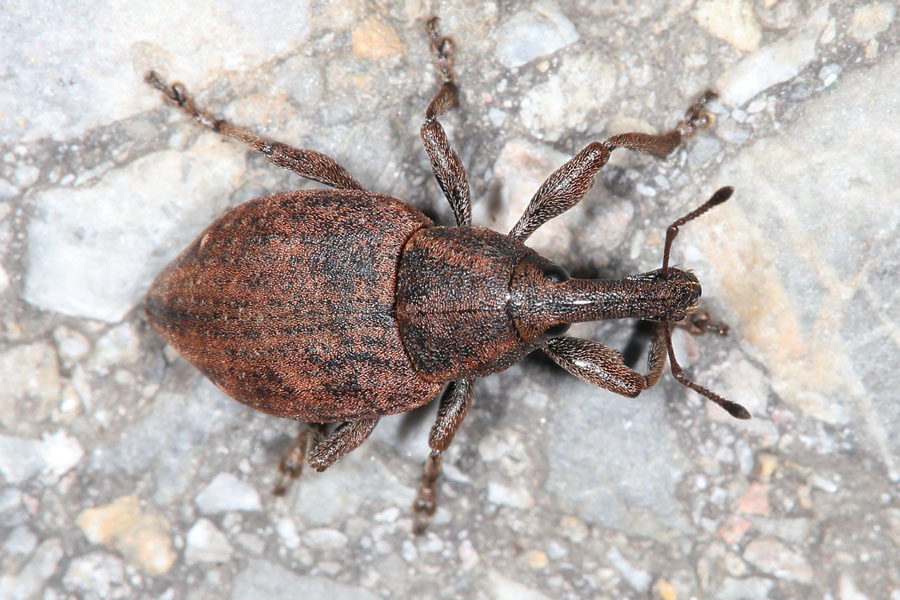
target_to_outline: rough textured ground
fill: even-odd
[[[118,6],[105,2],[6,4],[0,24],[0,343],[0,595],[4,598],[429,598],[900,599],[900,395],[895,365],[900,355],[900,191],[900,22],[894,2],[791,0],[475,3],[291,1],[274,3],[210,2]],[[150,66],[184,81],[204,105],[273,138],[332,154],[369,188],[409,200],[444,224],[453,218],[429,170],[418,136],[423,109],[437,87],[422,24],[434,12],[457,40],[457,71],[464,102],[443,121],[470,174],[476,223],[507,231],[543,178],[589,141],[627,130],[664,130],[705,87],[719,89],[715,126],[663,161],[619,151],[583,204],[536,233],[532,245],[579,275],[617,277],[658,267],[664,227],[724,184],[737,188],[733,201],[684,228],[675,259],[702,277],[705,304],[732,325],[728,338],[676,336],[676,350],[697,381],[750,408],[754,420],[737,422],[665,376],[658,386],[633,401],[587,386],[537,356],[477,384],[475,404],[447,458],[439,513],[426,536],[412,537],[410,510],[434,409],[382,420],[369,442],[325,474],[309,473],[286,499],[273,498],[274,466],[296,425],[255,413],[224,396],[150,331],[141,310],[142,296],[157,271],[223,209],[267,192],[310,186],[237,145],[194,127],[140,80]],[[631,323],[580,325],[577,333],[640,352]]]

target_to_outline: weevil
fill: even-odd
[[[153,71],[145,79],[200,126],[237,140],[262,153],[270,163],[334,188],[274,193],[239,205],[218,218],[157,277],[146,298],[146,313],[152,326],[182,355],[233,398],[259,411],[308,423],[279,466],[282,476],[277,492],[299,475],[304,462],[322,472],[367,439],[381,417],[413,410],[443,393],[428,441],[430,450],[413,506],[416,532],[423,531],[435,510],[441,459],[471,406],[475,379],[502,371],[538,348],[576,378],[632,398],[656,383],[668,357],[674,378],[741,419],[751,416],[743,406],[727,400],[688,379],[674,356],[671,333],[673,323],[694,331],[722,328],[696,307],[702,290],[696,275],[669,265],[669,251],[680,227],[731,196],[731,188],[721,188],[704,204],[667,228],[661,269],[617,280],[577,279],[524,244],[535,229],[579,203],[614,150],[624,148],[664,157],[710,121],[704,107],[715,95],[705,92],[673,129],[663,134],[625,133],[591,143],[558,169],[538,189],[518,222],[507,235],[472,224],[468,180],[461,160],[451,146],[437,117],[458,104],[459,91],[453,76],[453,41],[439,34],[435,18],[426,25],[441,85],[426,109],[421,136],[437,182],[452,207],[457,227],[438,226],[410,203],[367,190],[344,168],[327,155],[270,141],[199,108],[181,83],[167,84]],[[616,350],[595,341],[564,336],[571,323],[624,318],[656,321],[645,374],[630,369]]]

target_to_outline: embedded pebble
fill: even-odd
[[[548,555],[544,552],[539,550],[530,550],[526,552],[526,561],[529,567],[536,570],[545,568],[549,563]]]
[[[406,562],[410,563],[415,562],[418,558],[418,552],[415,546],[411,540],[405,540],[401,545],[401,555]]]
[[[10,429],[14,427],[18,418],[18,411],[27,403],[31,403],[29,421],[40,421],[48,418],[52,406],[58,402],[61,388],[61,383],[56,354],[52,345],[44,342],[37,342],[10,347],[0,354],[0,371],[3,375],[2,381],[4,402],[0,402],[0,422]]]
[[[2,546],[3,552],[8,555],[19,555],[26,556],[30,554],[37,545],[38,539],[31,529],[25,525],[19,525],[12,530],[7,536]]]
[[[490,597],[495,600],[550,600],[547,596],[518,582],[494,569],[491,569],[488,574],[488,581]]]
[[[186,535],[185,558],[187,564],[227,562],[231,557],[233,550],[226,537],[212,522],[204,518],[200,518],[191,528]]]
[[[652,582],[652,576],[644,570],[637,568],[624,558],[617,548],[613,547],[606,555],[610,562],[634,590],[640,593],[647,593]]]
[[[753,2],[746,0],[701,0],[693,12],[694,19],[706,30],[740,50],[751,52],[757,50],[762,34],[761,27],[754,14]]]
[[[125,575],[124,565],[118,557],[105,552],[96,551],[85,555],[76,557],[71,561],[63,579],[63,583],[66,588],[88,597],[109,598],[126,598],[130,596],[130,590]]]
[[[534,2],[530,10],[524,10],[517,13],[499,27],[496,37],[496,55],[501,64],[508,68],[518,67],[540,57],[549,55],[579,39],[578,33],[573,23],[563,14],[555,3],[544,1]]]
[[[852,38],[861,43],[869,42],[889,28],[896,14],[896,5],[878,2],[857,7],[854,11],[848,32]]]
[[[68,436],[63,429],[53,433],[44,433],[40,440],[5,436],[0,435],[0,471],[6,483],[20,483],[41,472],[45,481],[54,482],[80,462],[84,454],[84,450],[76,438]]]
[[[281,539],[285,547],[290,548],[297,548],[300,543],[300,539],[298,535],[296,526],[293,520],[288,518],[282,518],[277,521],[276,526],[276,531]]]
[[[97,340],[95,350],[91,360],[91,367],[97,369],[107,369],[125,363],[133,363],[140,359],[140,338],[134,323],[124,323],[112,328]]]
[[[549,76],[547,81],[531,89],[521,101],[520,118],[522,126],[532,135],[552,141],[556,141],[580,125],[589,126],[597,123],[586,123],[587,117],[607,100],[615,87],[616,73],[615,66],[598,51],[590,50],[579,54],[564,56],[557,70]]]
[[[338,549],[347,545],[348,541],[347,535],[340,531],[334,529],[322,528],[305,531],[302,535],[302,540],[305,545],[313,549],[328,550]]]
[[[352,47],[354,54],[371,59],[381,59],[400,54],[404,51],[404,46],[394,29],[377,16],[372,16],[359,25],[352,33]]]
[[[758,482],[752,482],[747,489],[735,502],[738,509],[745,514],[756,515],[768,515],[771,511],[768,496],[770,488],[769,484]]]
[[[846,573],[842,573],[840,579],[839,584],[840,600],[869,600],[868,596],[861,592],[857,587],[852,577]]]
[[[252,560],[234,579],[230,597],[234,600],[245,600],[249,598],[256,600],[279,600],[296,597],[301,589],[303,598],[326,598],[330,600],[377,600],[377,596],[367,590],[334,581],[324,577],[299,575],[271,561],[263,560]]]
[[[464,570],[469,570],[473,568],[478,564],[480,557],[477,551],[470,540],[466,539],[459,544],[457,552],[460,559],[460,564]]]
[[[534,507],[534,499],[525,488],[516,488],[503,485],[492,481],[488,483],[488,500],[494,503],[508,506],[524,510]]]
[[[733,106],[740,106],[763,91],[777,84],[793,78],[816,57],[816,44],[819,34],[819,29],[810,27],[791,35],[786,36],[746,57],[719,78],[716,83],[722,101]]]
[[[216,475],[213,480],[198,493],[194,499],[196,504],[202,513],[209,514],[232,511],[261,511],[261,506],[259,494],[253,486],[241,480],[229,473],[224,472]]]
[[[61,540],[54,538],[43,541],[25,565],[17,574],[0,576],[0,598],[7,598],[11,599],[39,597],[46,581],[55,573],[58,564],[64,554]]]
[[[54,329],[53,334],[54,340],[56,341],[58,353],[64,364],[69,365],[76,363],[88,355],[91,348],[90,343],[85,335],[79,332],[64,326],[61,326]]]
[[[91,543],[107,545],[120,552],[127,561],[150,575],[158,575],[164,573],[170,569],[176,557],[172,547],[169,522],[164,517],[147,512],[142,509],[136,496],[123,496],[109,504],[85,510],[78,515],[76,523]]]
[[[743,558],[760,570],[777,578],[784,578],[807,584],[811,583],[813,579],[813,570],[807,561],[799,554],[792,551],[779,541],[773,538],[765,538],[751,541],[744,550]]]

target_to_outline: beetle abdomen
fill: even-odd
[[[430,400],[442,387],[418,377],[402,346],[393,313],[397,266],[404,243],[417,230],[434,224],[413,206],[377,193],[339,190],[313,190],[280,193],[252,200],[225,213],[211,225],[159,275],[147,295],[147,314],[151,323],[170,344],[230,396],[258,410],[284,417],[315,422],[355,419],[407,411]]]

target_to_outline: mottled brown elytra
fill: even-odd
[[[442,85],[426,109],[421,133],[436,179],[452,207],[458,227],[439,227],[411,204],[364,189],[343,167],[324,154],[267,140],[198,108],[181,83],[167,84],[153,71],[145,79],[198,124],[247,144],[275,164],[336,189],[282,192],[248,201],[219,217],[158,276],[148,293],[146,311],[151,325],[178,351],[232,398],[263,412],[308,423],[278,467],[283,475],[275,491],[283,494],[287,481],[298,476],[304,461],[321,472],[365,441],[381,416],[409,411],[427,403],[444,390],[429,440],[430,452],[414,506],[417,533],[423,531],[435,509],[440,461],[470,407],[475,378],[502,371],[538,348],[577,378],[632,398],[658,381],[668,355],[675,378],[739,418],[750,418],[746,410],[687,379],[672,352],[670,322],[696,333],[725,330],[696,306],[702,290],[696,275],[667,265],[670,247],[680,226],[729,198],[732,188],[721,188],[704,205],[673,223],[667,231],[662,269],[617,280],[571,279],[563,268],[538,255],[523,243],[539,226],[579,203],[614,149],[625,148],[665,156],[710,121],[703,107],[715,94],[705,92],[673,130],[661,135],[628,132],[588,145],[544,182],[509,235],[472,225],[467,176],[437,117],[458,103],[458,91],[452,76],[452,40],[438,35],[436,18],[426,25]],[[645,375],[628,368],[619,352],[597,342],[563,336],[570,323],[622,317],[658,321]]]

